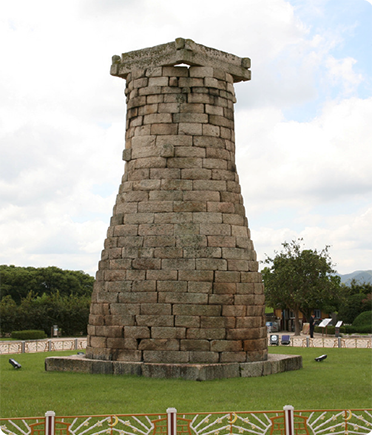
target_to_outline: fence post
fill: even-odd
[[[25,343],[27,342],[23,341],[21,343],[21,353],[25,353]]]
[[[167,417],[167,435],[176,435],[177,419],[177,409],[175,408],[168,408],[167,411],[168,416]]]
[[[307,338],[306,336],[306,346],[308,349],[309,345],[309,341],[310,341],[308,336]]]
[[[75,350],[79,349],[78,348],[78,340],[79,339],[75,338],[74,347]]]
[[[53,411],[47,411],[45,414],[45,435],[54,435],[55,430],[55,412]]]
[[[283,408],[285,415],[285,435],[295,435],[294,432],[294,407],[290,405],[287,405],[283,407]]]

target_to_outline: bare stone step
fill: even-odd
[[[202,381],[225,378],[244,377],[254,377],[271,375],[288,371],[297,370],[302,368],[302,357],[297,355],[273,355],[271,353],[266,361],[249,362],[215,363],[151,363],[139,362],[109,361],[89,359],[80,355],[76,355],[68,357],[48,357],[45,361],[46,371],[74,371],[82,373],[124,375],[131,375],[158,378],[180,378],[185,380]]]

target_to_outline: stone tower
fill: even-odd
[[[105,242],[93,292],[88,331],[87,358],[138,363],[238,363],[267,360],[267,334],[265,325],[263,285],[249,231],[235,163],[234,110],[235,97],[233,83],[250,79],[250,60],[219,51],[179,38],[174,42],[113,57],[111,74],[126,80],[127,116],[125,147],[123,154],[125,169]]]

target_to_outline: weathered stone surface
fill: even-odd
[[[154,338],[156,339],[142,339],[139,345],[139,350],[148,350],[175,351],[179,350],[179,346],[180,346],[179,340],[175,339],[158,339]]]
[[[174,42],[114,57],[111,74],[125,79],[127,104],[125,147],[123,154],[125,169],[99,264],[89,322],[87,355],[100,361],[126,361],[129,365],[122,369],[119,363],[109,369],[96,364],[95,369],[109,372],[161,376],[182,376],[206,379],[239,375],[239,362],[264,361],[267,355],[263,286],[248,226],[235,163],[234,120],[233,106],[235,101],[233,83],[250,78],[249,59],[241,58],[180,38]],[[169,366],[182,363],[207,363],[214,366],[188,369]],[[182,63],[191,67],[176,66]]]
[[[180,327],[176,326],[170,327],[153,327],[151,331],[152,333],[152,338],[157,339],[157,338],[174,339],[172,338],[179,339],[184,339],[186,336],[186,328],[184,327]],[[181,348],[180,350],[186,350]]]
[[[244,363],[240,365],[241,371],[241,377],[251,377],[264,376],[272,374],[295,370],[302,368],[302,356],[273,355],[269,355],[268,360],[263,362],[250,362]]]
[[[118,361],[114,361],[113,363],[112,361],[113,370],[113,374],[116,375],[128,375],[141,376],[142,374],[142,363],[123,363]]]
[[[267,359],[262,361],[250,362],[215,363],[211,362],[165,363],[152,363],[129,361],[128,362],[122,361],[96,360],[85,357],[81,355],[75,355],[67,357],[48,357],[45,361],[45,367],[46,371],[72,371],[84,373],[101,374],[126,375],[133,375],[157,378],[181,378],[185,380],[202,381],[223,378],[246,377],[253,377],[264,376],[288,371],[297,370],[302,368],[302,356],[279,355],[269,355]],[[203,359],[203,357],[213,359],[214,352],[211,357],[207,357],[212,353],[206,352],[200,351],[191,351],[190,359]],[[187,354],[190,352],[181,352]]]
[[[165,363],[185,363],[189,362],[189,352],[183,351],[174,351],[169,350],[165,351],[145,350],[143,353],[143,357],[146,362],[155,362],[162,361]]]
[[[250,60],[247,58],[242,58],[198,44],[189,39],[178,38],[173,42],[146,49],[134,51],[128,53],[122,54],[121,58],[117,56],[113,56],[113,63],[111,67],[111,74],[124,78],[128,78],[128,74],[134,70],[140,71],[145,69],[152,69],[155,67],[181,64],[196,65],[202,65],[202,71],[195,68],[191,68],[191,77],[209,78],[215,68],[225,71],[224,77],[227,78],[226,72],[233,77],[234,82],[250,79]],[[168,66],[164,75],[169,76],[171,70]],[[176,75],[179,77],[185,77],[182,70]],[[161,85],[157,82],[159,86],[163,86],[163,81]]]
[[[204,351],[190,351],[189,353],[189,357],[190,363],[219,363],[220,361],[220,356],[218,352]]]

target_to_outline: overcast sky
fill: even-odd
[[[303,236],[306,247],[320,250],[327,245],[338,272],[343,274],[372,268],[372,0],[118,0],[13,0],[0,3],[1,67],[0,74],[0,264],[42,267],[50,265],[95,274],[124,167],[121,157],[124,146],[125,120],[124,80],[109,75],[111,56],[172,41],[177,37],[189,38],[201,44],[252,59],[252,81],[236,84],[235,122],[238,170],[250,229],[259,261],[281,249],[281,243]]]

